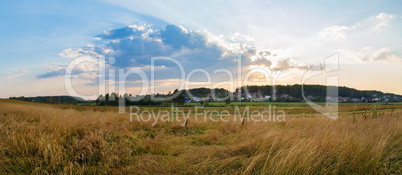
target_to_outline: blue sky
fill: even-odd
[[[0,98],[15,96],[60,95],[67,94],[63,76],[65,68],[77,56],[93,56],[106,53],[106,56],[113,56],[116,60],[114,64],[108,64],[109,68],[118,69],[142,68],[148,76],[149,57],[170,56],[178,59],[184,66],[187,73],[196,68],[201,68],[211,72],[217,69],[236,69],[235,53],[242,52],[243,66],[252,69],[259,66],[269,70],[285,70],[277,81],[282,84],[300,83],[301,76],[313,64],[334,53],[339,53],[339,85],[362,89],[372,89],[402,94],[402,48],[402,1],[280,1],[155,1],[151,2],[122,0],[112,1],[55,1],[46,0],[38,2],[30,1],[3,2],[0,8],[0,18],[3,23],[0,27],[0,81]],[[83,65],[80,69],[75,71],[73,83],[78,92],[85,95],[95,94],[97,81],[93,69],[93,65]],[[177,88],[177,71],[167,63],[161,64],[165,68],[158,70],[157,91],[165,93],[172,88]],[[134,76],[129,79],[127,92],[137,93],[139,80]],[[213,76],[213,82],[223,81],[225,76]],[[204,81],[203,76],[194,76],[193,81]],[[323,79],[310,82],[324,84]]]

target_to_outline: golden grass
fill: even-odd
[[[387,107],[381,106],[377,117],[362,118],[363,109],[370,109],[361,106],[355,121],[352,116],[353,106],[341,108],[342,112],[339,120],[332,120],[312,112],[301,115],[296,115],[304,108],[290,109],[294,114],[286,117],[286,122],[246,122],[242,128],[241,121],[217,122],[192,121],[190,117],[187,129],[181,126],[183,122],[160,122],[152,127],[153,121],[147,122],[129,121],[128,114],[118,114],[115,109],[82,107],[70,109],[59,106],[45,105],[38,105],[30,103],[15,103],[14,101],[2,100],[0,104],[0,174],[154,174],[158,173],[171,174],[287,174],[393,174],[402,174],[402,110]],[[371,115],[369,110],[367,115]]]

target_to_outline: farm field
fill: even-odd
[[[267,110],[268,105],[275,106],[277,111],[282,110],[287,115],[283,120],[255,121],[229,116],[222,120],[196,120],[192,111],[197,104],[187,104],[183,107],[178,107],[188,118],[187,126],[183,125],[185,120],[171,120],[165,121],[152,119],[147,121],[130,120],[129,107],[124,114],[118,113],[118,107],[55,105],[7,100],[0,100],[0,174],[286,174],[402,174],[402,103],[378,104],[339,104],[339,118],[335,121],[318,113],[305,103],[240,103],[234,102],[229,106],[224,106],[224,103],[212,103],[201,109],[234,112],[236,105],[243,111],[248,105],[250,110]],[[169,111],[170,107],[156,107],[148,106],[139,109],[152,111],[165,110]]]

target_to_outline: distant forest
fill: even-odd
[[[79,97],[65,96],[46,96],[30,97],[26,97],[22,96],[20,97],[10,97],[9,99],[19,100],[23,101],[36,102],[42,103],[57,104],[73,104],[83,103],[87,102],[83,99]]]
[[[343,86],[344,87],[338,87],[338,92],[340,97],[361,98],[363,97],[368,98],[374,98],[375,96],[379,97],[383,97],[384,95],[393,96],[398,98],[402,98],[402,96],[400,95],[389,93],[384,93],[380,91],[370,90],[359,90]],[[295,85],[276,85],[276,95],[279,96],[282,94],[287,94],[292,97],[298,98],[302,98],[302,85],[297,84]],[[327,90],[327,86],[319,85],[303,85],[304,94],[306,97],[310,95],[314,97],[326,97]],[[247,86],[249,93],[261,92],[265,95],[273,95],[273,86],[267,85],[261,86]],[[242,87],[242,92],[244,92],[244,87]],[[335,85],[331,87],[336,87]]]

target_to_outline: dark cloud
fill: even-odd
[[[129,39],[124,39],[117,42],[111,42],[106,44],[106,48],[113,49],[114,53],[107,56],[113,56],[116,60],[114,66],[121,67],[139,67],[150,64],[150,59],[153,57],[164,56],[168,56],[172,55],[174,51],[170,48],[166,48],[163,43],[153,40],[149,39],[137,38]],[[101,54],[102,52],[98,53]]]
[[[64,75],[65,75],[65,69],[58,69],[60,70],[51,71],[44,74],[37,75],[36,77],[40,79],[50,78],[54,77],[58,77]]]
[[[53,78],[55,77],[64,76],[66,71],[67,66],[54,65],[56,66],[51,66],[51,69],[48,73],[36,75],[37,78],[40,79]],[[89,65],[89,62],[85,62],[80,64],[71,71],[71,75],[81,75],[86,73],[87,74],[92,74],[96,73],[96,70],[91,68],[86,67],[84,67]],[[87,79],[89,78],[82,77],[82,78]]]
[[[66,49],[61,55],[65,57],[69,57],[73,58],[86,55],[93,57],[97,57],[104,54],[106,58],[114,57],[116,61],[111,64],[107,63],[107,67],[110,68],[127,70],[133,68],[141,68],[150,78],[150,71],[149,67],[151,63],[151,58],[156,57],[162,57],[173,58],[180,62],[187,74],[191,71],[197,68],[201,68],[206,70],[212,74],[214,70],[223,68],[230,69],[236,65],[235,59],[236,55],[222,56],[222,54],[228,50],[214,42],[207,41],[208,35],[204,33],[196,31],[188,31],[182,27],[172,25],[168,25],[160,29],[153,28],[147,24],[140,26],[130,26],[118,29],[110,30],[96,36],[101,40],[96,40],[92,46],[88,47],[83,47],[75,49]],[[155,79],[171,79],[180,78],[180,67],[171,61],[159,60],[155,62],[156,69]],[[59,70],[53,70],[47,73],[37,76],[38,79],[56,77],[64,75],[64,68]],[[127,81],[134,81],[139,80],[137,76],[128,76]],[[73,75],[77,75],[87,70],[73,70]],[[105,79],[112,78],[107,73]],[[90,84],[96,84],[96,80],[92,80],[95,82]],[[118,79],[117,75],[113,78]]]
[[[251,64],[256,65],[264,65],[266,67],[271,67],[272,63],[271,59],[270,61],[271,56],[271,52],[266,50],[262,51],[250,50],[249,48],[249,53],[253,53],[254,60],[251,63]]]
[[[272,63],[271,61],[267,59],[263,59],[259,58],[260,59],[257,59],[251,62],[256,65],[265,65],[263,66],[269,67],[273,64]]]
[[[294,60],[292,63],[291,59],[281,59],[277,61],[275,66],[271,68],[274,71],[286,71],[290,69],[307,70],[308,70],[314,66],[312,65],[307,65],[295,63]]]
[[[181,27],[173,25],[168,25],[162,29],[151,29],[146,26],[141,26],[143,30],[136,30],[130,27],[127,27],[106,32],[109,39],[120,39],[115,41],[110,41],[100,46],[96,46],[93,50],[99,54],[103,54],[105,49],[113,50],[113,53],[108,55],[114,57],[117,61],[112,65],[120,68],[131,67],[141,67],[149,65],[152,57],[173,57],[178,59],[181,63],[190,68],[196,65],[199,67],[204,67],[210,65],[214,62],[217,63],[223,52],[223,48],[219,47],[216,43],[208,43],[205,36],[197,32],[187,31]],[[170,63],[166,62],[165,66],[169,67],[174,66]]]
[[[188,32],[182,28],[174,25],[167,25],[160,33],[160,39],[161,37],[163,43],[170,46],[174,49],[176,50],[185,48],[190,49],[208,49],[214,45],[212,44],[207,46],[207,42],[205,36],[203,36],[198,33],[192,32]]]
[[[118,29],[112,29],[105,32],[96,36],[97,37],[101,39],[121,39],[126,38],[132,36],[138,37],[142,35],[145,31],[140,29],[147,27],[145,26],[139,26],[141,27],[133,26],[129,26]]]

